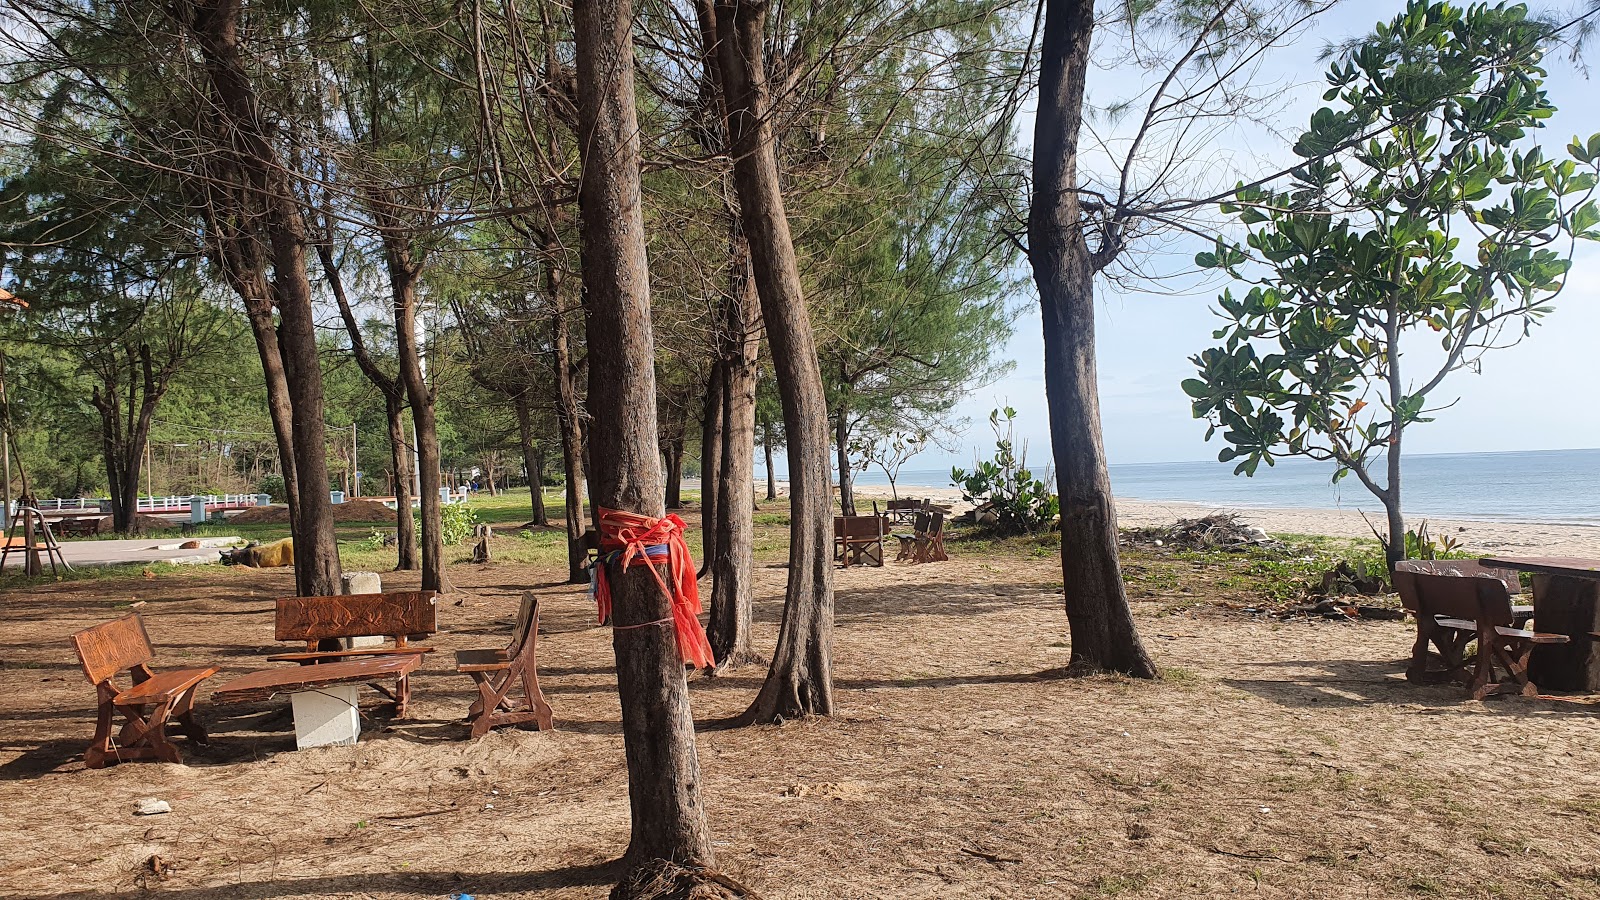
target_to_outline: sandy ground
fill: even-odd
[[[1138,624],[1166,679],[1158,682],[1041,679],[1068,656],[1057,563],[1047,556],[975,558],[954,542],[951,563],[839,572],[835,648],[836,717],[722,731],[710,723],[744,709],[758,688],[761,667],[692,682],[705,801],[721,867],[769,898],[1331,898],[1335,897],[1592,898],[1600,895],[1600,706],[1593,697],[1468,702],[1456,688],[1410,686],[1401,675],[1411,633],[1404,623],[1281,622],[1243,617],[1206,604],[1238,590],[1216,573],[1130,552],[1130,566],[1179,576],[1141,581],[1132,591]],[[289,573],[233,570],[45,586],[0,599],[0,898],[349,898],[598,898],[606,896],[628,836],[628,801],[610,645],[585,594],[527,565],[454,566],[461,591],[441,606],[437,648],[416,680],[416,715],[403,723],[373,717],[359,746],[295,752],[285,702],[200,706],[214,739],[178,765],[140,763],[87,771],[78,757],[92,730],[92,694],[64,641],[67,634],[141,602],[161,668],[219,662],[229,676],[271,664],[271,598],[293,589]],[[459,720],[470,700],[468,680],[449,671],[450,649],[503,644],[525,586],[541,595],[540,673],[557,720],[554,732],[502,731],[472,743]],[[776,636],[784,570],[758,567],[757,646],[770,649]],[[136,819],[133,801],[152,795],[172,802],[172,814]]]

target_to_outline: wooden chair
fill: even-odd
[[[437,631],[436,617],[437,599],[433,590],[310,597],[281,598],[276,601],[275,636],[278,641],[305,641],[306,651],[269,655],[268,661],[291,661],[306,665],[365,658],[433,653],[434,648],[409,645],[408,638],[425,637]],[[396,677],[396,687],[392,691],[375,680],[370,686],[394,700],[396,717],[404,718],[410,699],[409,671],[397,673],[375,670],[381,678]],[[393,645],[352,648],[341,646],[345,641],[362,637],[379,637],[393,641]]]
[[[84,760],[91,769],[117,762],[148,759],[177,763],[182,760],[178,751],[165,732],[171,724],[196,743],[207,743],[207,734],[193,717],[194,692],[200,682],[218,672],[217,666],[155,672],[148,666],[154,655],[141,615],[135,613],[76,632],[70,639],[88,681],[95,686],[98,699],[97,728]],[[118,673],[127,670],[132,685],[124,689],[114,680]],[[114,738],[112,727],[118,714],[125,722]]]
[[[1488,576],[1473,577],[1420,573],[1411,573],[1421,615],[1429,615],[1440,629],[1452,631],[1462,636],[1455,639],[1461,648],[1476,638],[1478,649],[1467,686],[1475,700],[1500,692],[1536,696],[1538,691],[1527,675],[1528,660],[1534,647],[1541,644],[1563,644],[1571,639],[1565,635],[1542,633],[1513,626],[1515,616],[1505,582],[1498,577]]]
[[[1417,633],[1406,678],[1414,683],[1437,683],[1453,680],[1465,681],[1467,677],[1464,659],[1465,650],[1476,637],[1476,633],[1438,627],[1437,615],[1450,615],[1440,610],[1424,610],[1415,579],[1418,574],[1464,578],[1487,577],[1501,581],[1510,592],[1520,591],[1519,577],[1515,571],[1485,567],[1474,560],[1405,560],[1396,564],[1391,580],[1404,609],[1412,613],[1416,620]],[[1513,606],[1518,628],[1531,616],[1532,606]],[[1443,667],[1437,669],[1431,665],[1430,646]]]
[[[925,510],[914,515],[912,519],[913,527],[913,534],[894,534],[899,543],[899,548],[896,558],[896,562],[907,561],[914,561],[916,556],[919,535],[925,534],[930,525],[931,517]]]
[[[949,560],[944,545],[944,528],[945,516],[943,512],[933,511],[919,517],[919,522],[913,541],[911,561],[915,563],[925,563]]]
[[[883,539],[886,533],[885,520],[880,516],[835,516],[834,521],[834,561],[844,567],[855,565],[871,565],[881,567],[884,563]]]
[[[525,592],[510,644],[502,649],[466,650],[456,652],[456,670],[472,678],[479,692],[479,698],[472,703],[467,718],[471,725],[471,738],[478,739],[497,726],[535,722],[540,730],[552,729],[552,709],[546,701],[538,683],[536,647],[538,624],[537,596],[531,592]],[[520,687],[521,699],[513,701],[512,695]]]

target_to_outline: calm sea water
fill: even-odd
[[[1432,516],[1600,525],[1600,449],[1421,455],[1405,458],[1403,472],[1403,502],[1408,516]],[[1232,476],[1232,464],[1201,462],[1111,465],[1111,475],[1116,496],[1147,500],[1184,501],[1240,507],[1293,508],[1350,508],[1381,512],[1381,504],[1351,475],[1337,485],[1330,484],[1331,465],[1291,458],[1270,469],[1263,465],[1255,477]],[[949,470],[904,470],[897,479],[901,485],[949,486]],[[881,472],[858,473],[859,483],[887,484]]]

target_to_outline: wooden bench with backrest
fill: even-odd
[[[84,760],[90,768],[100,768],[115,762],[148,759],[177,763],[182,760],[176,747],[165,732],[171,724],[197,743],[206,744],[208,736],[193,716],[194,694],[199,683],[219,671],[215,666],[154,672],[148,664],[155,656],[141,615],[135,613],[79,631],[70,638],[88,681],[95,686],[98,700],[97,728]],[[115,677],[126,670],[131,683],[126,689],[118,684]],[[125,723],[114,737],[112,730],[119,714]]]
[[[890,520],[897,524],[906,524],[912,522],[917,514],[922,511],[927,501],[913,498],[890,499],[886,506],[887,513]]]
[[[1476,634],[1438,627],[1435,612],[1423,612],[1414,576],[1421,574],[1466,578],[1489,577],[1501,581],[1510,593],[1520,592],[1519,575],[1511,570],[1486,567],[1474,560],[1404,560],[1397,563],[1392,574],[1392,583],[1404,609],[1415,617],[1417,632],[1406,677],[1414,683],[1436,683],[1452,680],[1466,681],[1464,650],[1476,638]],[[1533,614],[1531,605],[1512,606],[1516,624],[1519,628]],[[1434,668],[1431,656],[1436,656],[1443,668]]]
[[[1541,644],[1562,644],[1571,640],[1567,635],[1549,634],[1515,626],[1516,618],[1506,584],[1501,578],[1489,575],[1471,576],[1411,573],[1420,616],[1429,616],[1440,629],[1457,632],[1461,649],[1474,638],[1479,644],[1467,686],[1475,700],[1492,694],[1510,693],[1537,697],[1537,687],[1527,677],[1528,660],[1534,647]]]
[[[329,596],[280,598],[276,601],[275,636],[278,641],[305,641],[306,651],[269,655],[270,661],[291,661],[306,665],[402,655],[419,655],[433,652],[433,648],[410,645],[409,640],[428,637],[437,631],[437,599],[434,591],[410,591]],[[371,685],[394,700],[396,717],[404,717],[410,696],[409,673],[374,672],[376,678],[396,677],[396,689],[392,692],[375,680]],[[392,645],[351,648],[344,642],[361,637],[379,637],[392,641]]]
[[[540,730],[550,730],[552,726],[552,711],[539,686],[536,669],[537,659],[538,603],[536,595],[525,591],[509,644],[504,648],[456,651],[456,670],[471,677],[480,695],[470,706],[467,718],[471,726],[471,738],[478,739],[496,727],[534,722]]]
[[[886,533],[885,519],[880,516],[835,516],[834,521],[834,559],[844,567],[855,565],[883,566],[884,562],[883,540]]]

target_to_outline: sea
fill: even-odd
[[[1600,525],[1600,449],[1411,455],[1403,460],[1402,501],[1408,518],[1427,516],[1519,522]],[[1110,465],[1114,495],[1138,500],[1187,502],[1247,508],[1357,509],[1381,513],[1381,504],[1352,475],[1333,485],[1331,464],[1302,459],[1282,459],[1274,467],[1261,466],[1254,477],[1232,475],[1233,465],[1208,461]],[[902,486],[951,487],[950,470],[901,470],[896,481]],[[857,473],[857,483],[887,485],[887,479],[880,470]]]

